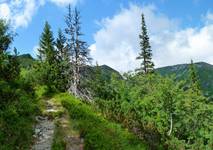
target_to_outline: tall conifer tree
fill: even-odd
[[[81,78],[80,69],[83,67],[90,61],[89,52],[88,46],[86,42],[82,40],[81,39],[81,38],[83,34],[81,31],[80,13],[76,8],[74,9],[76,10],[72,11],[70,4],[68,8],[68,13],[65,19],[66,24],[67,26],[65,30],[66,33],[68,37],[67,40],[67,47],[69,51],[72,65],[72,71],[73,77],[71,82],[70,91],[71,92],[76,96],[78,96],[80,91],[80,82]]]
[[[10,27],[8,23],[4,20],[0,19],[0,79],[7,80],[7,81],[11,80],[16,79],[19,73],[19,69],[18,65],[16,53],[15,55],[9,55],[8,51],[15,35],[10,29]]]
[[[41,84],[47,85],[49,91],[53,90],[57,87],[58,75],[58,66],[57,57],[57,53],[54,46],[54,40],[53,33],[52,33],[50,25],[49,26],[48,22],[45,22],[45,24],[43,32],[41,35],[40,39],[39,48],[38,50],[39,54],[38,56],[40,60],[40,62],[37,69],[40,74],[39,76],[40,76],[39,82],[41,82]]]
[[[141,74],[141,72],[146,74],[154,71],[154,63],[152,61],[152,52],[150,44],[145,21],[144,15],[142,14],[141,30],[141,34],[139,35],[140,41],[140,48],[141,50],[138,57],[136,59],[142,60],[141,65],[141,66],[138,70]]]
[[[39,48],[38,50],[39,54],[38,58],[39,57],[41,61],[46,62],[50,64],[51,64],[55,63],[56,59],[56,51],[54,47],[54,42],[53,31],[52,33],[51,28],[48,22],[45,22],[45,24],[43,32],[40,38]]]
[[[69,56],[68,49],[66,46],[66,38],[63,33],[61,29],[59,29],[58,32],[58,36],[56,40],[55,44],[57,51],[57,59],[58,63],[57,67],[58,75],[58,80],[57,85],[59,90],[62,91],[66,91],[68,88],[69,78],[70,74],[70,70],[69,68],[71,64],[70,65],[70,60]]]
[[[8,24],[5,20],[0,19],[0,55],[7,51],[9,47],[13,40],[14,35],[10,30],[10,28]]]
[[[191,63],[189,68],[189,72],[190,86],[194,92],[199,93],[200,92],[200,88],[199,79],[197,73],[196,68],[193,62],[193,60],[191,60]]]
[[[67,60],[68,62],[69,57],[67,49],[65,43],[66,45],[66,38],[63,33],[61,29],[59,29],[58,32],[58,36],[55,43],[57,50],[58,55],[58,59],[60,59],[62,61]]]

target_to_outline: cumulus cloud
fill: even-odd
[[[203,21],[204,19],[205,24],[212,24],[213,22],[213,13],[209,11],[206,13],[207,14],[203,16]]]
[[[77,0],[49,0],[52,2],[58,5],[59,6],[65,6],[69,4],[76,4],[77,2]]]
[[[14,11],[13,12],[13,20],[12,20],[15,26],[15,28],[19,27],[23,26],[21,27],[26,27],[30,21],[31,21],[32,17],[37,10],[40,4],[38,5],[37,6],[35,0],[26,0],[22,2],[17,0],[15,2],[17,3],[13,4],[13,7],[23,7],[18,9]],[[23,11],[20,11],[21,10]]]
[[[9,6],[5,3],[1,3],[3,4],[0,4],[0,18],[4,18],[5,19],[9,17],[10,17],[10,10]]]
[[[10,20],[12,25],[15,27],[13,28],[23,27],[27,27],[28,25],[31,21],[34,14],[36,13],[40,6],[44,5],[48,2],[50,2],[62,7],[63,7],[69,4],[75,5],[76,4],[78,0],[11,0],[13,1],[0,0],[0,18],[7,19],[5,20]]]
[[[39,45],[35,45],[33,48],[33,57],[37,58],[36,57],[39,55],[38,48],[39,50]]]
[[[126,71],[133,70],[139,66],[140,62],[135,59],[139,52],[139,43],[138,34],[140,33],[141,13],[144,13],[147,24],[150,37],[150,41],[152,46],[153,52],[153,59],[156,67],[160,67],[164,66],[190,62],[190,58],[196,61],[203,61],[213,63],[213,24],[204,24],[204,26],[200,28],[191,28],[181,29],[178,20],[172,19],[161,13],[157,9],[154,5],[149,5],[141,7],[132,4],[127,8],[122,8],[120,12],[111,18],[106,18],[100,21],[99,23],[101,26],[100,30],[95,33],[94,36],[95,43],[91,44],[91,54],[95,60],[99,62],[99,64],[106,64],[122,72]],[[209,16],[205,18],[205,22],[209,22],[211,18],[210,13]]]

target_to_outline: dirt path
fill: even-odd
[[[55,106],[51,104],[49,99],[49,101],[47,101],[45,105],[46,105],[46,109],[44,111],[42,116],[38,116],[36,117],[37,123],[35,127],[34,133],[35,141],[34,146],[33,144],[32,150],[51,150],[51,147],[54,135],[54,131],[55,127],[54,118],[50,117],[52,112],[56,112],[59,110],[53,107]]]
[[[43,117],[39,116],[38,123],[35,128],[35,132],[34,136],[36,140],[36,141],[32,149],[35,150],[51,150],[52,141],[53,141],[54,130],[55,126],[53,120],[49,120],[48,117]]]
[[[66,146],[65,150],[83,150],[83,141],[79,136],[79,134],[72,129],[70,122],[69,116],[65,110],[63,108],[60,103],[56,103],[54,99],[50,99],[46,101],[45,107],[46,107],[44,111],[42,116],[38,116],[36,117],[37,123],[34,130],[34,134],[35,140],[34,145],[33,145],[31,150],[51,150],[51,148],[53,141],[54,136],[54,132],[56,128],[56,121],[59,126],[59,128],[63,134],[63,140],[65,141],[66,145]]]

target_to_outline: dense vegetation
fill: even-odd
[[[32,138],[34,117],[36,110],[36,103],[35,99],[34,92],[30,84],[22,77],[20,73],[20,69],[17,57],[17,53],[16,50],[14,55],[8,52],[9,47],[13,40],[14,35],[9,29],[9,25],[4,21],[0,19],[0,150],[21,149],[29,149],[30,143],[32,142]]]
[[[81,136],[84,137],[84,149],[87,150],[101,150],[99,149],[107,150],[109,149],[114,150],[118,149],[139,150],[146,149],[145,145],[135,136],[124,129],[119,125],[108,121],[104,118],[97,112],[92,107],[87,105],[83,103],[78,99],[74,98],[74,97],[67,94],[62,94],[57,96],[62,102],[63,106],[68,110],[75,128],[77,128],[80,132]]]
[[[28,149],[32,140],[33,127],[35,115],[38,111],[40,106],[37,99],[45,93],[51,95],[62,92],[70,92],[65,94],[59,94],[58,98],[62,101],[76,127],[84,140],[84,148],[87,149],[156,149],[207,149],[211,150],[213,147],[213,103],[207,98],[211,92],[205,95],[200,91],[203,87],[203,82],[200,87],[199,67],[196,67],[192,62],[188,68],[184,78],[161,76],[158,71],[165,76],[167,71],[160,70],[155,71],[152,59],[152,52],[144,16],[142,14],[142,19],[141,32],[139,36],[140,40],[140,51],[137,59],[141,61],[141,66],[134,72],[126,73],[121,76],[118,72],[111,70],[105,66],[99,66],[91,67],[90,64],[89,50],[86,42],[79,38],[83,35],[81,31],[80,13],[77,9],[73,10],[69,6],[67,15],[65,19],[66,27],[64,30],[59,29],[57,38],[55,40],[50,24],[46,22],[40,38],[38,59],[35,61],[27,55],[19,57],[16,49],[14,49],[14,54],[8,53],[15,34],[11,32],[8,24],[2,20],[0,22],[0,125],[0,141],[1,149]],[[54,138],[57,147],[61,142],[58,138]],[[55,134],[61,136],[61,132],[56,127]],[[212,87],[212,79],[208,78],[210,86],[207,87]]]
[[[157,149],[162,144],[165,149],[183,149],[187,148],[194,149],[196,148],[201,149],[211,149],[212,147],[212,113],[212,104],[209,103],[207,99],[200,94],[195,93],[191,88],[185,91],[183,83],[178,83],[168,78],[164,78],[158,75],[153,74],[148,76],[128,76],[126,81],[113,79],[110,86],[110,91],[101,91],[102,94],[103,92],[110,93],[104,95],[113,95],[114,97],[97,98],[96,103],[106,117],[118,122],[122,124],[141,138],[146,140],[153,149]]]
[[[213,97],[213,66],[209,64],[202,62],[198,62],[200,63],[195,63],[195,66],[197,71],[197,75],[198,75],[201,88],[205,96],[210,97],[208,98]],[[160,68],[155,71],[157,72],[164,76],[175,76],[175,79],[179,81],[183,80],[187,80],[188,79],[189,69],[189,65],[187,64],[181,64],[183,65],[179,65],[164,67]]]

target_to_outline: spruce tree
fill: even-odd
[[[0,19],[0,110],[2,110],[3,106],[4,105],[8,107],[3,107],[5,108],[9,107],[7,106],[8,102],[17,101],[18,99],[17,91],[16,93],[15,90],[19,89],[17,82],[17,80],[19,77],[20,70],[19,63],[17,59],[17,57],[18,53],[16,48],[14,48],[14,54],[13,56],[10,52],[9,54],[10,46],[11,45],[15,35],[11,30],[9,24],[4,20]]]
[[[57,50],[58,72],[58,81],[57,85],[59,90],[62,91],[66,91],[68,88],[68,84],[69,80],[70,72],[69,66],[71,65],[70,63],[69,54],[67,50],[68,50],[66,46],[66,38],[63,33],[61,29],[59,29],[58,32],[58,36],[56,40],[55,45]]]
[[[41,34],[39,46],[40,46],[38,50],[39,54],[38,56],[40,61],[40,62],[37,69],[40,74],[39,77],[40,77],[39,82],[41,82],[41,84],[47,85],[49,91],[54,90],[57,85],[57,76],[59,71],[58,70],[57,54],[55,49],[54,46],[54,40],[53,33],[52,33],[50,25],[46,21],[44,28],[43,33]]]
[[[199,79],[197,73],[196,68],[193,62],[193,60],[191,60],[191,63],[189,67],[189,73],[190,87],[195,93],[199,93],[200,91]]]
[[[7,51],[9,47],[13,40],[14,34],[14,33],[10,31],[10,28],[8,23],[4,20],[0,19],[0,55]]]
[[[67,35],[67,47],[69,51],[72,65],[72,73],[73,77],[71,81],[70,92],[72,92],[75,96],[79,96],[81,94],[80,85],[81,78],[80,69],[83,67],[90,61],[89,52],[88,46],[86,42],[81,39],[81,38],[83,34],[81,31],[80,13],[76,8],[74,9],[76,10],[72,11],[70,4],[68,8],[68,13],[65,19],[66,24],[67,26],[65,30],[65,31]]]
[[[69,57],[66,46],[65,43],[66,45],[66,38],[63,33],[61,29],[59,29],[58,32],[58,36],[56,40],[55,44],[57,51],[58,55],[58,59],[62,60],[60,61],[68,60]]]
[[[4,20],[0,19],[0,80],[5,80],[10,81],[15,79],[16,78],[17,78],[19,72],[17,71],[19,70],[16,58],[18,58],[14,55],[9,55],[8,51],[15,35],[10,29],[10,27],[8,23]]]
[[[53,31],[52,33],[51,28],[48,22],[46,20],[43,32],[40,38],[39,49],[38,48],[39,56],[40,60],[44,62],[48,62],[46,63],[51,64],[55,63],[56,59],[56,51],[54,47],[54,42]]]
[[[136,59],[142,60],[141,67],[138,69],[137,70],[141,73],[142,73],[146,74],[154,71],[154,63],[152,61],[152,52],[150,44],[145,21],[144,15],[142,14],[141,32],[141,34],[139,35],[140,41],[140,46],[141,52],[140,52],[138,57]]]

